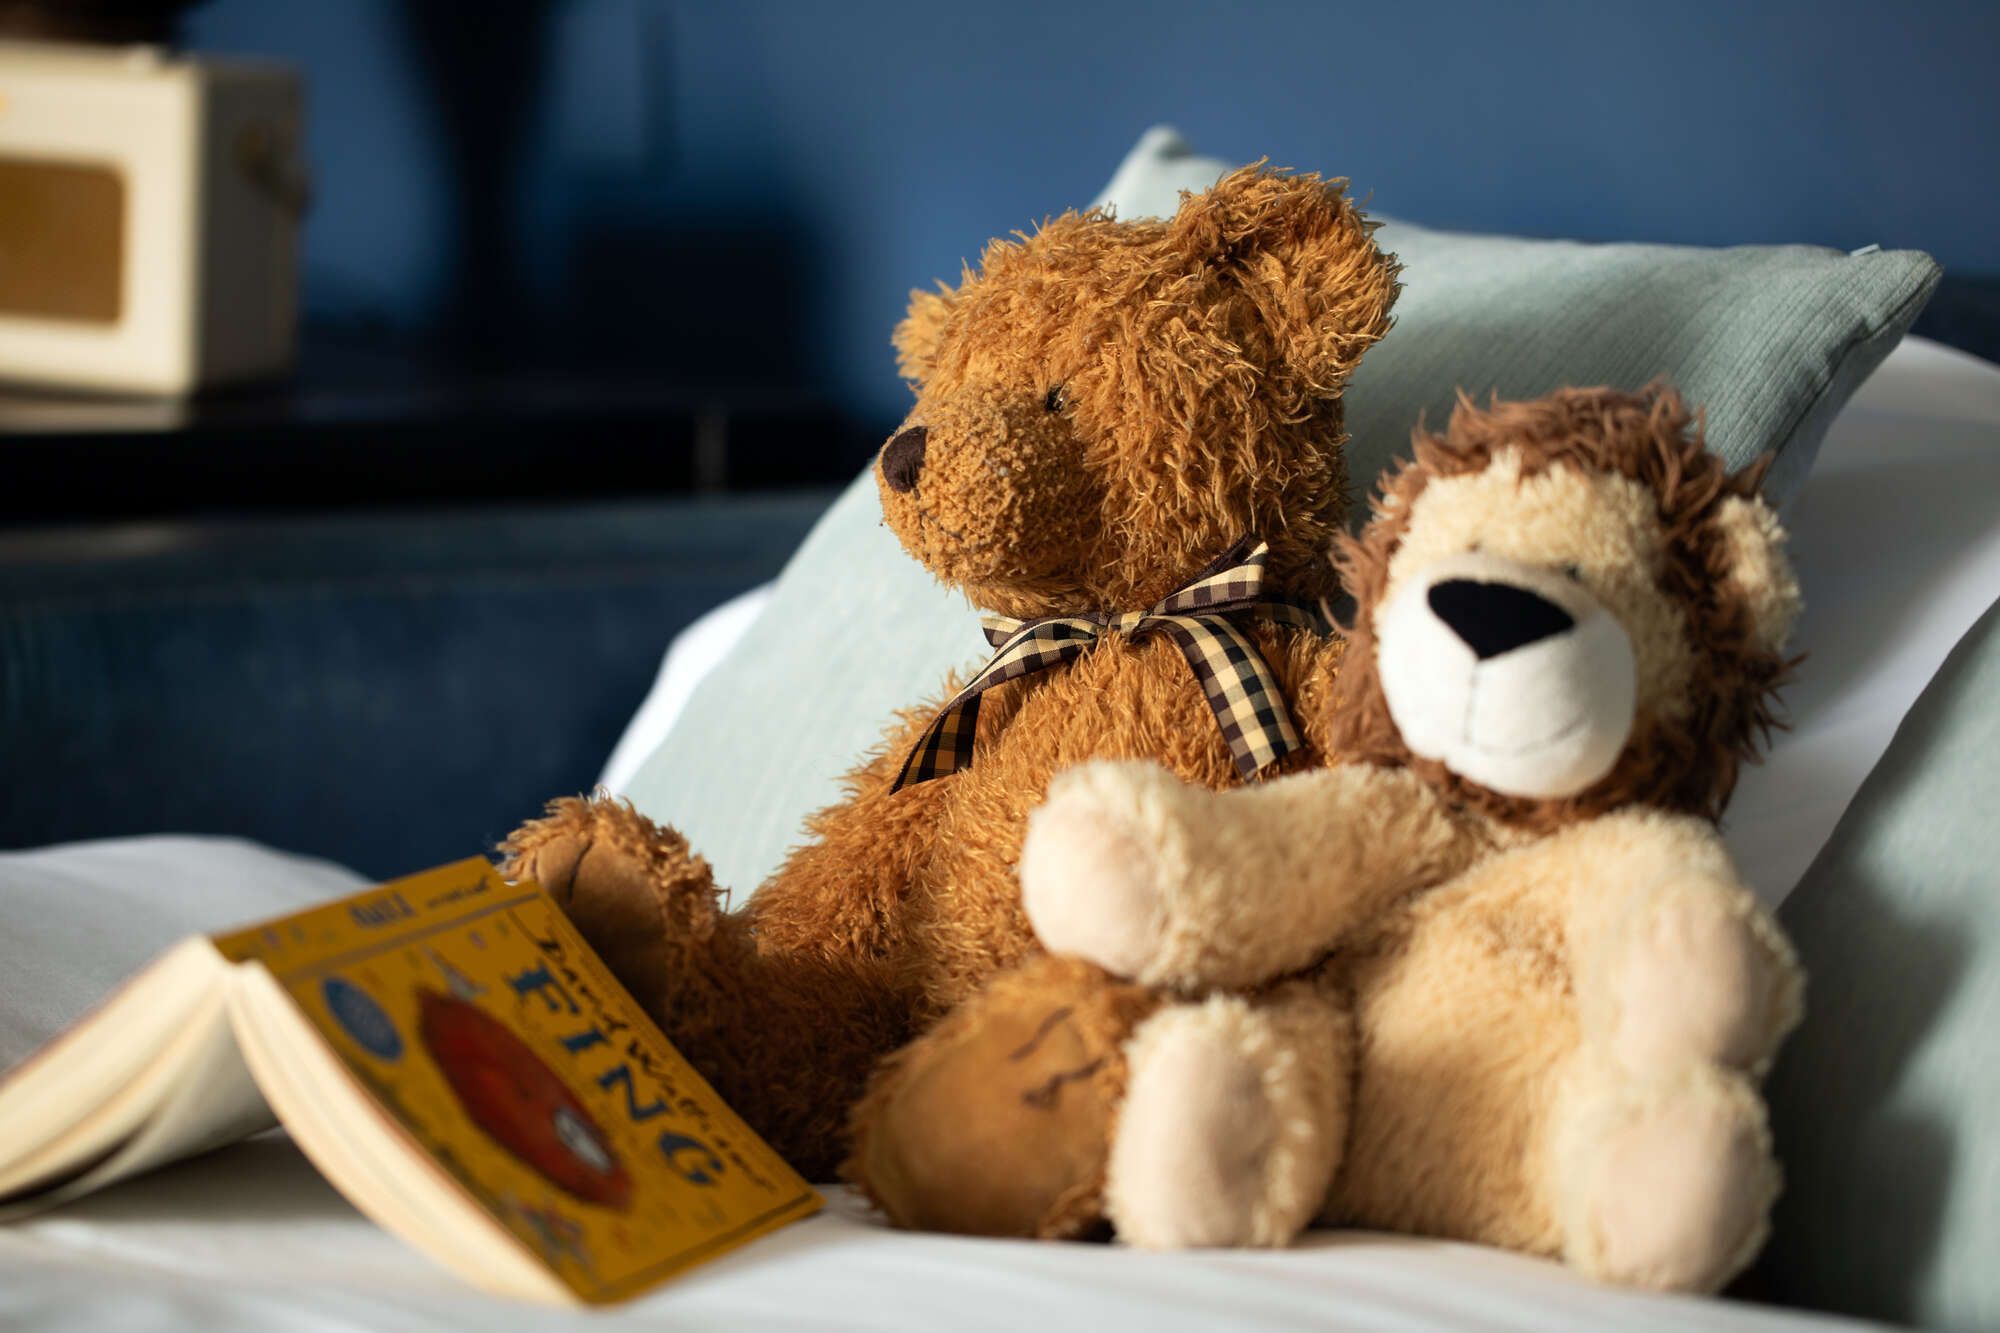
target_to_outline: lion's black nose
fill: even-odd
[[[916,485],[924,459],[928,432],[924,426],[917,425],[906,428],[895,435],[881,451],[881,466],[883,477],[892,490],[901,493],[910,492]]]
[[[1431,587],[1427,598],[1432,611],[1483,661],[1564,632],[1574,627],[1574,618],[1562,608],[1535,593],[1510,584],[1480,582],[1467,579],[1446,579]]]

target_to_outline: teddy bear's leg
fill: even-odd
[[[1081,961],[1041,957],[1001,975],[881,1066],[853,1117],[853,1153],[843,1169],[895,1223],[907,1227],[985,1235],[1059,1237],[1083,1234],[1101,1223],[1106,1152],[1125,1077],[1123,1043],[1158,1002],[1150,990],[1113,979]]]
[[[1577,1004],[1586,1039],[1633,1072],[1661,1071],[1706,1061],[1760,1073],[1802,1013],[1802,984],[1794,953],[1776,923],[1741,883],[1713,831],[1693,821],[1659,819],[1609,822],[1585,835],[1597,839],[1618,838],[1622,859],[1601,858],[1600,865],[1616,865],[1615,882],[1586,885],[1570,912],[1569,947],[1576,963]]]
[[[846,1112],[860,1094],[874,1062],[907,1037],[908,1007],[883,964],[832,953],[790,953],[760,948],[747,915],[726,913],[706,862],[692,853],[682,835],[652,823],[622,801],[569,799],[554,802],[548,815],[519,829],[503,847],[509,876],[535,879],[554,898],[625,986],[732,1107],[804,1175],[829,1180],[839,1159]]]
[[[1650,1288],[1706,1292],[1718,1289],[1753,1259],[1764,1239],[1779,1180],[1761,1098],[1743,1074],[1708,1064],[1689,1064],[1670,1074],[1635,1077],[1603,1057],[1581,1057],[1559,1095],[1548,1141],[1551,1202],[1561,1230],[1564,1258],[1575,1267],[1605,1280]]]
[[[1346,1138],[1353,1037],[1349,1015],[1330,994],[1308,982],[1290,982],[1254,1000],[1229,994],[1165,1008],[1147,1020],[1127,1046],[1128,1085],[1109,1162],[1108,1210],[1121,1239],[1148,1248],[1287,1244],[1321,1211]]]

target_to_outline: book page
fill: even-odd
[[[262,963],[338,1057],[343,1067],[410,1142],[582,1300],[622,1300],[695,1263],[817,1209],[821,1199],[717,1097],[615,981],[550,900],[533,885],[508,885],[484,860],[469,860],[214,940],[226,959]]]
[[[142,1119],[114,1150],[82,1171],[0,1209],[0,1219],[47,1208],[172,1161],[202,1153],[271,1128],[276,1122],[240,1056],[221,993],[217,990],[191,1015],[172,1065],[159,1071],[163,1076],[156,1095],[149,1099]]]

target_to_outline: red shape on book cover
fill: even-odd
[[[509,1028],[469,1001],[424,988],[418,990],[421,1039],[469,1117],[501,1146],[561,1190],[586,1203],[621,1211],[630,1203],[632,1179],[600,1126],[548,1065]]]

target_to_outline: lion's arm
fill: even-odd
[[[1153,764],[1088,764],[1063,775],[1032,820],[1020,867],[1026,908],[1046,948],[1083,957],[1141,981],[1183,988],[1254,985],[1312,963],[1404,894],[1447,877],[1470,861],[1473,840],[1430,788],[1403,770],[1354,765],[1322,769],[1221,793],[1187,786]]]

